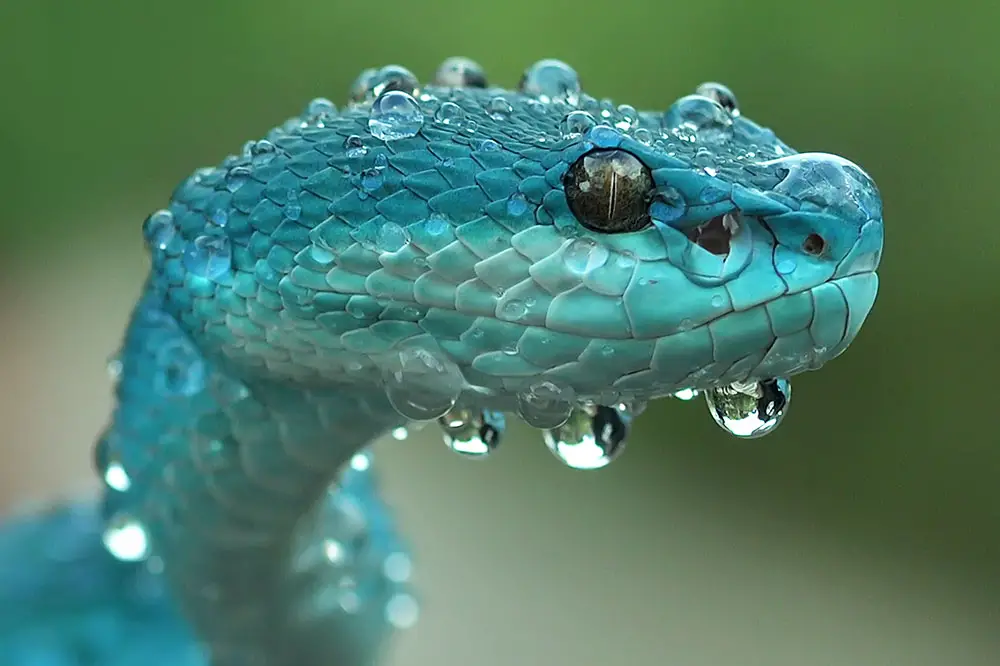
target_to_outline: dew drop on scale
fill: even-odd
[[[483,457],[495,450],[505,429],[505,419],[502,413],[491,411],[480,411],[460,408],[451,410],[437,420],[442,429],[444,440],[451,450],[469,457]]]
[[[464,378],[457,366],[444,356],[419,348],[406,348],[399,352],[384,365],[382,372],[387,398],[394,409],[404,418],[416,421],[430,421],[442,416],[453,407],[464,385]]]
[[[550,451],[566,465],[575,469],[588,470],[598,469],[607,465],[620,455],[624,449],[631,422],[631,413],[623,406],[611,407],[595,405],[588,405],[574,409],[568,420],[560,426],[543,431],[543,437]]]
[[[424,116],[419,104],[409,93],[397,90],[390,90],[377,97],[372,105],[368,122],[368,128],[372,135],[384,141],[390,141],[413,137],[420,131],[424,122]]]
[[[742,438],[755,438],[768,434],[778,426],[786,413],[791,395],[791,385],[788,379],[779,378],[759,382],[735,384],[726,387],[716,388],[705,393],[707,403],[711,414],[716,423],[729,433]]]

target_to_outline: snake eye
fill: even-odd
[[[623,233],[636,231],[651,224],[647,209],[654,183],[650,170],[634,155],[618,149],[598,149],[585,154],[572,164],[564,177],[565,192],[570,209],[579,222],[586,228],[603,233]]]

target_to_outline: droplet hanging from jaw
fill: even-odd
[[[543,436],[547,446],[554,455],[566,465],[576,469],[590,470],[604,467],[620,455],[624,449],[632,418],[631,412],[623,405],[612,407],[596,405],[587,405],[575,408],[565,423],[555,428],[543,430]]]
[[[445,443],[455,452],[469,457],[484,457],[497,448],[505,428],[505,419],[503,414],[495,411],[477,411],[456,407],[437,420],[442,429]]]
[[[786,413],[791,395],[791,385],[789,379],[777,378],[753,383],[739,383],[709,390],[705,394],[710,413],[718,425],[731,434],[743,438],[757,438],[772,432],[780,423]]]

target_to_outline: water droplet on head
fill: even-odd
[[[460,87],[487,88],[487,79],[485,71],[478,63],[466,57],[448,57],[437,69],[434,80],[434,84],[445,87]]]
[[[174,216],[169,210],[161,209],[153,213],[146,218],[143,225],[143,232],[144,236],[151,247],[162,251],[166,249],[178,232]]]
[[[610,255],[609,250],[604,246],[591,239],[584,239],[580,238],[570,242],[564,254],[564,264],[570,272],[578,276],[584,276],[601,267],[606,263]]]
[[[710,99],[716,102],[731,115],[735,117],[740,115],[737,100],[733,92],[726,86],[720,83],[714,82],[707,82],[700,84],[696,90],[696,94]]]
[[[308,125],[319,127],[325,126],[325,124],[336,116],[337,110],[333,102],[328,99],[319,97],[310,101],[303,113],[305,121]]]
[[[515,193],[508,199],[507,206],[507,214],[513,217],[519,217],[525,214],[528,209],[528,203],[525,197],[519,193]]]
[[[617,111],[619,115],[619,119],[615,123],[615,127],[622,131],[629,131],[638,121],[639,115],[636,109],[632,105],[622,104],[617,107]]]
[[[249,150],[252,164],[257,167],[264,166],[268,164],[275,158],[277,151],[276,145],[265,139],[261,139],[252,143]]]
[[[395,440],[400,441],[406,440],[409,436],[409,431],[407,427],[403,426],[400,426],[395,428],[391,431],[391,435]]]
[[[531,385],[517,394],[517,408],[518,414],[526,424],[538,428],[544,429],[557,427],[566,422],[572,411],[571,401],[573,397],[572,391],[562,388],[550,381],[540,381]]]
[[[691,141],[718,142],[731,138],[733,121],[731,116],[718,102],[700,95],[689,95],[675,102],[667,112],[664,121],[667,127],[673,129],[679,138]]]
[[[364,99],[368,100],[377,98],[387,92],[394,91],[403,92],[412,96],[417,94],[419,87],[419,82],[417,78],[410,70],[398,65],[388,65],[374,72],[367,78]]]
[[[465,111],[458,105],[452,102],[444,102],[436,111],[434,117],[435,122],[449,126],[460,125],[465,118]]]
[[[399,91],[389,91],[378,97],[373,103],[369,117],[368,128],[372,135],[384,141],[390,141],[413,137],[420,131],[424,121],[423,114],[417,101],[407,93]]]
[[[364,145],[361,137],[356,135],[351,135],[345,139],[343,146],[345,152],[345,156],[351,159],[359,159],[367,155],[368,150]]]
[[[499,121],[503,121],[508,119],[513,110],[511,104],[502,96],[498,96],[488,100],[486,107],[487,114],[494,120]]]
[[[657,190],[650,205],[649,210],[650,217],[655,220],[669,224],[681,218],[685,214],[687,206],[683,197],[678,190],[670,186],[664,186]]]
[[[355,104],[359,104],[365,101],[372,89],[372,81],[377,72],[375,68],[369,68],[362,71],[351,85],[349,92],[349,100]]]
[[[149,544],[147,532],[139,521],[127,513],[120,513],[113,516],[108,522],[102,535],[103,544],[109,553],[118,560],[128,562],[137,562],[146,559],[149,554]]]
[[[465,383],[463,375],[456,365],[443,355],[419,348],[406,348],[387,360],[383,368],[384,386],[390,403],[400,415],[408,419],[418,421],[433,420],[443,415],[452,408]]]
[[[562,100],[574,105],[579,101],[581,87],[578,75],[567,63],[554,59],[543,59],[530,66],[523,74],[519,84],[519,90],[526,95],[537,98],[543,102]]]
[[[250,169],[246,166],[242,165],[231,167],[227,172],[225,178],[226,189],[231,192],[234,192],[244,185],[249,180],[251,173]]]
[[[478,411],[467,409],[453,409],[437,420],[442,430],[445,443],[455,452],[472,457],[483,457],[496,450],[505,427],[505,420],[502,413],[490,411]]]
[[[651,131],[646,128],[637,128],[632,133],[632,137],[641,144],[645,146],[650,146],[653,142],[653,136]]]
[[[431,236],[439,236],[445,233],[450,226],[447,220],[442,214],[434,213],[425,221],[424,228],[426,233]]]
[[[188,272],[199,277],[210,279],[216,279],[227,273],[231,269],[232,249],[229,239],[221,234],[200,235],[188,244],[183,255],[183,265]]]
[[[791,384],[787,379],[779,378],[753,383],[744,383],[713,389],[705,393],[706,399],[711,415],[718,425],[728,432],[742,438],[755,438],[768,434],[778,426],[783,418],[790,400],[791,392]]]
[[[581,136],[589,131],[596,126],[596,121],[592,115],[588,112],[579,110],[571,112],[564,117],[560,124],[560,131],[563,138],[573,138]]]
[[[796,262],[792,259],[783,259],[777,263],[776,268],[779,274],[786,275],[791,273],[795,271],[797,267]]]
[[[543,431],[543,436],[550,451],[561,461],[572,468],[588,470],[604,467],[620,455],[624,448],[632,416],[623,407],[586,406],[575,409],[566,422],[561,426]]]
[[[409,234],[406,229],[393,222],[385,222],[379,227],[376,238],[376,244],[378,249],[384,252],[396,252],[406,245],[409,241]]]

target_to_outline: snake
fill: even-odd
[[[474,60],[449,57],[427,84],[399,65],[365,69],[341,109],[325,97],[212,167],[196,170],[141,225],[150,267],[119,349],[109,363],[116,405],[92,455],[105,489],[100,501],[69,501],[8,519],[0,534],[0,665],[361,666],[383,661],[392,634],[413,625],[419,614],[410,551],[379,491],[371,444],[387,433],[402,437],[413,424],[430,424],[458,454],[479,458],[496,452],[508,418],[523,419],[561,462],[578,469],[603,468],[623,452],[634,418],[660,398],[704,396],[714,421],[739,438],[770,433],[788,410],[792,376],[821,367],[849,347],[874,305],[883,243],[882,201],[874,181],[856,164],[834,154],[794,151],[770,130],[746,117],[729,87],[707,82],[661,111],[644,111],[586,94],[573,67],[551,58],[529,66],[514,89],[493,87]]]

